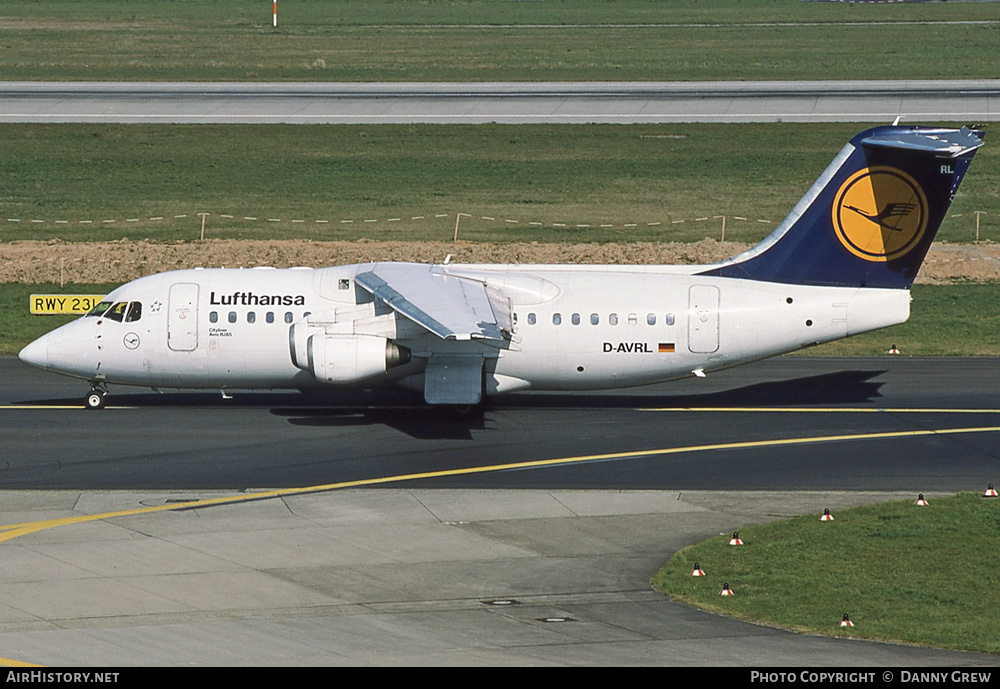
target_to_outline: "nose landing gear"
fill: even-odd
[[[88,410],[96,410],[103,409],[106,404],[108,394],[106,390],[99,386],[95,383],[84,399],[84,407]]]

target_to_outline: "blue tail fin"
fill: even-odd
[[[755,248],[700,274],[797,284],[898,288],[910,287],[976,151],[982,144],[982,132],[963,129],[887,126],[863,131],[850,141],[778,228]]]

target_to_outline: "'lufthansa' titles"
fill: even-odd
[[[305,297],[301,295],[278,294],[268,295],[258,295],[251,292],[235,292],[231,294],[224,294],[218,295],[213,290],[210,294],[210,305],[241,306],[305,306]]]

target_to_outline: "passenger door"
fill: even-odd
[[[695,285],[690,287],[689,294],[689,315],[688,348],[693,353],[713,353],[719,349],[719,290],[716,286]]]
[[[192,351],[196,349],[198,344],[198,307],[199,285],[192,283],[176,283],[171,286],[169,295],[167,331],[168,347],[174,351]]]

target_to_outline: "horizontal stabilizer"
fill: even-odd
[[[905,129],[902,133],[892,131],[882,134],[873,134],[862,139],[861,143],[865,146],[904,149],[927,152],[954,158],[964,155],[979,148],[983,143],[982,139],[966,127],[958,130],[933,130],[928,133],[924,133],[919,130]]]

